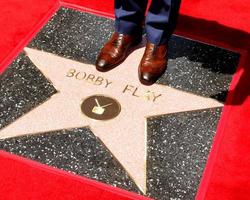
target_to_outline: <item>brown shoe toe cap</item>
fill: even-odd
[[[139,76],[140,82],[145,85],[150,85],[154,84],[157,80],[157,76],[156,78],[153,74],[145,72],[143,74],[142,72]]]

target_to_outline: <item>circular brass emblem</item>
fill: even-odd
[[[118,101],[110,97],[109,97],[102,95],[94,95],[89,97],[88,97],[82,102],[81,107],[82,112],[88,117],[92,119],[99,120],[109,120],[114,118],[118,116],[121,110],[121,107]]]

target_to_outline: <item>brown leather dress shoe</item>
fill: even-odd
[[[146,85],[151,85],[157,81],[162,75],[166,70],[167,66],[167,55],[168,49],[167,45],[160,45],[158,46],[148,42],[142,59],[140,63],[138,71],[139,75],[140,82]]]
[[[128,35],[122,34],[115,32],[109,40],[104,46],[101,50],[97,58],[96,63],[96,70],[104,72],[110,70],[122,63],[133,50],[135,50],[135,47],[141,42],[142,38],[142,34],[134,35]]]

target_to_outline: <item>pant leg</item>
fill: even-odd
[[[147,1],[149,0],[115,0],[115,28],[117,32],[125,34],[135,34],[139,32],[137,31],[142,31],[142,26],[145,16],[145,12],[147,5]]]
[[[157,45],[166,44],[174,31],[176,25],[180,4],[181,0],[153,0],[151,4],[147,15],[146,18],[145,24],[148,41]]]

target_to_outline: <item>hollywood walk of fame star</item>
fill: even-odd
[[[142,192],[146,193],[146,182],[147,132],[147,117],[187,111],[199,110],[208,108],[221,107],[222,104],[212,99],[199,96],[172,88],[164,85],[156,84],[149,87],[140,84],[138,80],[137,69],[138,64],[143,53],[143,48],[137,50],[128,57],[125,62],[118,67],[108,72],[104,73],[97,72],[93,65],[81,63],[64,58],[48,53],[37,50],[26,48],[25,51],[27,55],[43,74],[50,80],[58,92],[45,102],[0,131],[0,139],[23,135],[39,133],[72,128],[89,127],[93,133],[100,139],[114,156],[121,164],[135,182]],[[94,98],[96,108],[92,110],[96,114],[102,115],[106,108],[102,107],[108,103],[100,105],[98,95],[111,97],[120,104],[120,110],[115,117],[108,120],[97,120],[84,115],[81,108],[85,99],[94,95],[98,96]],[[111,105],[108,109],[112,109]]]

